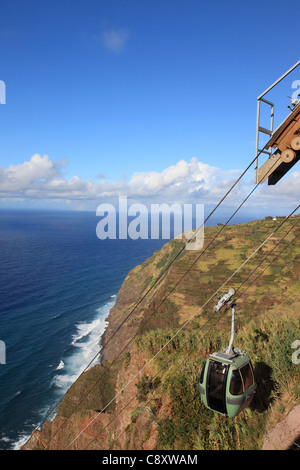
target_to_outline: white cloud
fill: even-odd
[[[36,184],[40,181],[46,180],[48,181],[54,178],[58,171],[58,169],[46,154],[42,157],[38,154],[34,154],[29,161],[18,165],[11,165],[6,169],[0,168],[0,189],[1,193],[5,192],[12,193],[19,193],[28,189],[32,184]]]
[[[271,207],[275,200],[280,207],[290,206],[291,204],[298,205],[300,200],[300,171],[295,171],[286,174],[276,185],[267,186],[266,184],[261,186],[261,187],[253,199],[252,204],[258,203],[267,206]],[[276,205],[272,207],[276,211]]]
[[[111,29],[103,31],[100,38],[96,36],[97,41],[99,41],[109,50],[115,53],[121,53],[124,49],[125,45],[129,38],[129,31],[125,29],[121,28],[123,29]]]
[[[188,199],[192,194],[200,192],[204,195],[208,189],[212,187],[217,179],[218,169],[207,164],[200,162],[195,158],[192,158],[189,163],[185,160],[180,160],[178,163],[167,168],[160,173],[155,171],[144,173],[142,172],[134,173],[128,184],[129,190],[132,196],[155,196],[160,197],[167,196],[176,198],[177,197]]]

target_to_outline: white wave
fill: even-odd
[[[28,441],[31,435],[31,432],[20,432],[17,437],[13,440],[10,438],[4,435],[0,437],[0,442],[5,442],[3,443],[9,444],[9,448],[12,450],[20,450],[23,445]]]
[[[72,345],[74,348],[74,352],[70,357],[61,359],[56,369],[57,373],[53,378],[51,386],[56,386],[59,398],[72,385],[81,373],[92,360],[100,350],[100,340],[108,324],[106,319],[110,310],[114,305],[116,295],[113,295],[107,303],[96,310],[96,315],[94,319],[89,322],[81,322],[76,325],[76,331],[72,338]],[[14,450],[19,450],[29,439],[31,433],[22,432],[18,436],[13,442],[6,436],[0,437],[0,441],[11,443],[10,447]],[[45,416],[51,403],[40,411],[41,418]],[[19,390],[15,395],[22,393]],[[95,365],[96,359],[91,365]]]
[[[64,368],[65,365],[63,361],[61,360],[57,368],[56,369],[56,370],[60,370]]]
[[[73,335],[73,340],[71,344],[74,345],[79,341],[87,336],[100,325],[98,324],[101,323],[101,319],[96,319],[90,323],[85,323],[83,322],[76,325],[77,330],[77,334]]]
[[[76,332],[72,337],[72,341],[71,345],[77,350],[68,358],[64,358],[64,367],[63,371],[55,376],[53,380],[55,385],[61,390],[65,391],[70,387],[85,368],[90,364],[90,366],[95,364],[100,352],[100,340],[107,327],[108,323],[106,320],[107,316],[116,301],[112,300],[107,303],[96,310],[97,314],[96,318],[89,322],[81,322],[76,325]],[[94,358],[96,361],[91,362]]]
[[[29,439],[31,435],[30,433],[21,433],[18,438],[17,440],[12,443],[12,450],[20,450],[20,449]]]

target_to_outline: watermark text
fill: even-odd
[[[0,104],[6,104],[6,86],[4,81],[0,80]]]
[[[165,203],[159,204],[151,204],[150,209],[145,205],[140,203],[128,205],[127,196],[120,196],[117,209],[113,204],[107,203],[98,206],[96,213],[101,219],[98,223],[96,229],[97,236],[100,240],[109,239],[125,239],[129,238],[134,240],[141,239],[166,239],[174,238],[186,241],[186,250],[199,250],[203,247],[204,241],[204,204],[180,204],[176,203],[169,205]]]
[[[0,364],[6,364],[6,346],[4,341],[0,340]]]
[[[300,340],[296,340],[292,343],[291,347],[296,350],[292,355],[292,360],[293,364],[298,365],[300,364]],[[299,349],[296,349],[297,348]]]

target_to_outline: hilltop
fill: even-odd
[[[299,296],[298,292],[300,251],[299,246],[300,224],[292,228],[300,217],[292,217],[278,229],[283,220],[258,220],[246,224],[205,228],[205,243],[202,252],[182,250],[184,241],[172,240],[141,265],[135,267],[126,277],[108,317],[109,324],[101,343],[105,345],[100,363],[89,369],[69,390],[63,402],[59,405],[55,419],[43,425],[43,431],[35,431],[23,449],[44,449],[49,442],[49,449],[178,449],[261,449],[268,430],[283,419],[300,401],[299,366],[292,362],[292,343],[300,337]],[[230,312],[212,316],[216,298],[209,299],[248,258],[272,232],[276,232],[230,280],[221,291],[222,295],[232,286],[237,292],[236,346],[247,351],[251,358],[259,388],[251,406],[235,418],[226,418],[207,409],[202,405],[197,388],[199,373],[208,354],[228,343],[230,332]],[[160,279],[137,307],[133,308],[158,278]],[[170,262],[176,256],[176,261],[167,269]]]

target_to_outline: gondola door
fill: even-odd
[[[227,415],[226,402],[226,384],[228,372],[228,365],[223,364],[217,361],[210,361],[208,372],[207,385],[207,399],[209,408],[223,414]]]

